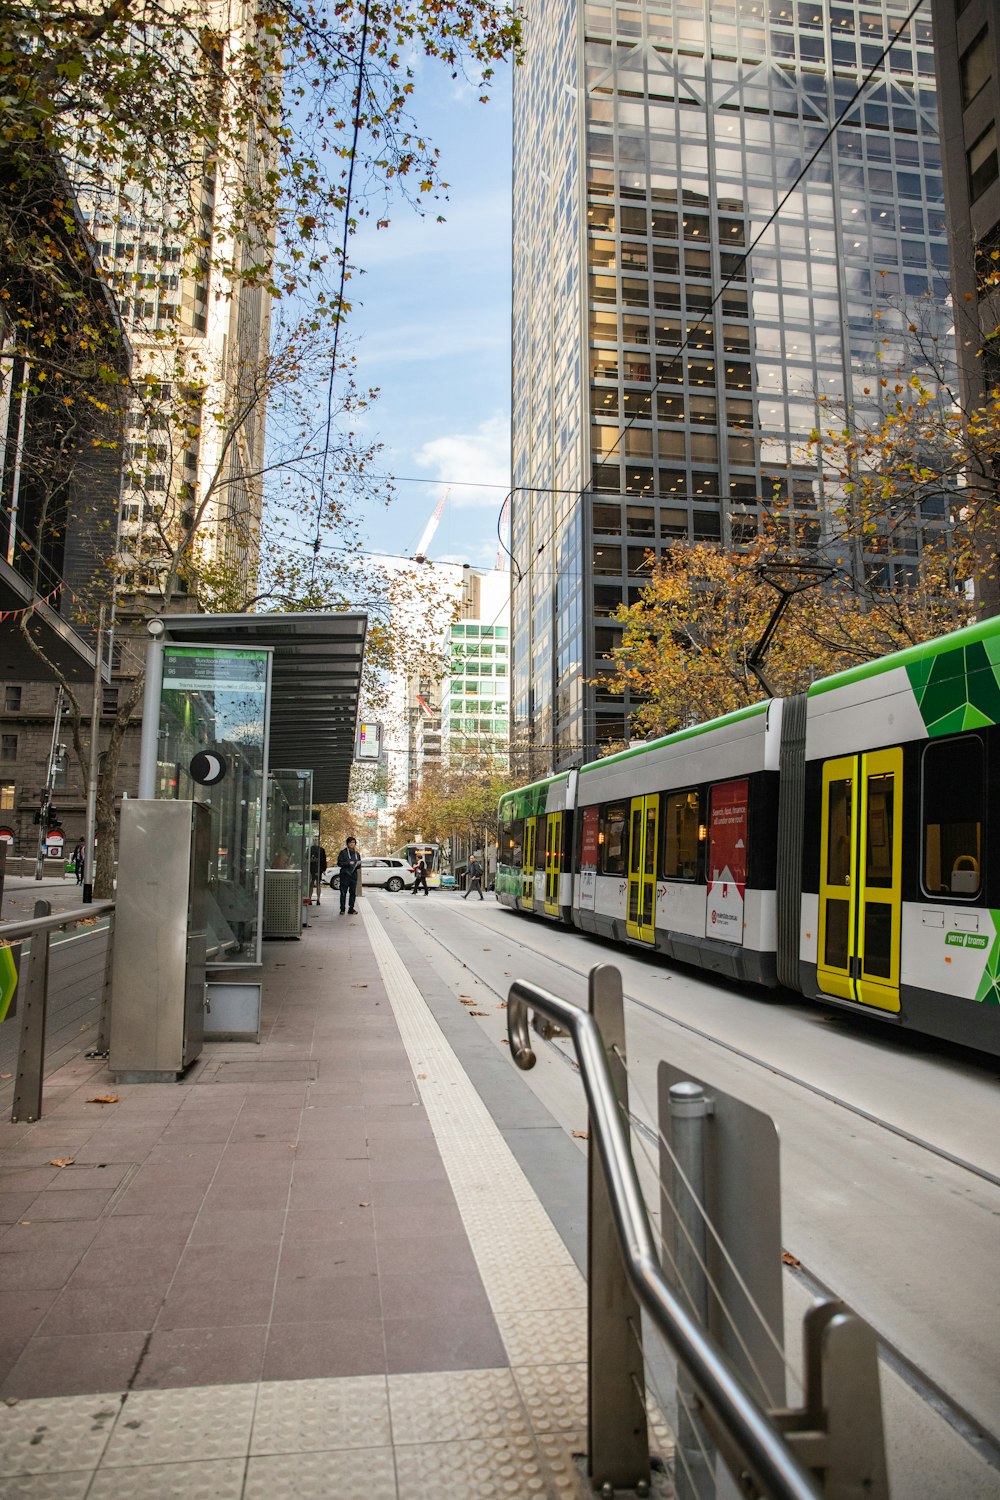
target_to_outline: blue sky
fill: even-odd
[[[363,268],[348,290],[354,308],[349,325],[361,384],[381,387],[381,398],[364,417],[364,431],[385,443],[383,471],[422,479],[422,483],[400,483],[391,509],[372,514],[367,541],[372,550],[411,554],[448,480],[476,481],[501,488],[452,487],[429,556],[492,567],[497,553],[497,519],[509,477],[510,336],[510,69],[501,67],[491,102],[480,104],[475,93],[428,66],[418,80],[415,109],[421,128],[442,151],[441,177],[449,183],[449,201],[422,218],[404,203],[395,207],[388,230],[366,224],[351,244],[352,261]],[[445,224],[435,222],[437,211],[445,214]]]

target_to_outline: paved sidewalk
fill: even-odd
[[[368,900],[362,918],[341,918],[333,906],[317,909],[303,941],[266,945],[263,1044],[214,1044],[181,1084],[115,1086],[101,1063],[78,1058],[47,1081],[45,1117],[34,1126],[0,1124],[0,1399],[0,1497],[262,1497],[294,1492],[302,1500],[332,1496],[575,1495],[571,1452],[583,1446],[584,1294],[580,1275],[385,934]]]

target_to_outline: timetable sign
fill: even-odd
[[[374,722],[360,722],[356,741],[355,758],[359,760],[370,761],[377,761],[381,753],[381,724]]]

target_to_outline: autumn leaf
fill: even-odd
[[[58,1158],[50,1160],[49,1165],[59,1168],[64,1168],[74,1164],[75,1159],[71,1158]]]
[[[468,1012],[470,1016],[485,1017],[490,1013],[486,1012],[477,1010],[471,1010]]]
[[[119,1096],[108,1094],[109,1095],[95,1096],[85,1101],[89,1103],[95,1103],[103,1105],[120,1102]]]
[[[783,1250],[781,1258],[783,1264],[796,1268],[801,1266],[800,1260],[793,1255],[788,1250]]]

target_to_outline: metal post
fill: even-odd
[[[53,724],[53,730],[47,769],[46,782],[42,792],[40,812],[39,839],[34,877],[39,882],[43,877],[43,863],[46,846],[47,822],[48,811],[51,803],[63,707],[63,690],[60,685],[57,690]]]
[[[590,1140],[588,1152],[588,1473],[595,1488],[605,1495],[624,1488],[642,1495],[649,1492],[650,1467],[639,1303],[626,1276],[609,1193],[595,1140]],[[589,972],[588,1008],[602,1035],[615,1098],[625,1121],[628,1117],[628,1083],[621,973],[611,965],[599,965]]]
[[[106,606],[103,602],[99,606],[97,632],[95,646],[95,665],[92,702],[90,754],[84,842],[84,869],[82,899],[84,904],[89,904],[93,901],[94,849],[96,825],[96,808],[100,745],[100,715],[102,700],[102,669]]]
[[[2,915],[2,910],[4,891],[8,845],[7,840],[0,840],[0,915]]]
[[[49,950],[49,932],[32,933],[27,960],[23,959],[18,989],[18,1003],[21,1013],[20,1037],[11,1118],[12,1122],[37,1120],[41,1116]],[[51,912],[51,902],[39,899],[34,906],[34,918],[48,916]]]
[[[671,1134],[676,1170],[660,1174],[665,1182],[673,1178],[676,1226],[673,1238],[677,1280],[694,1316],[704,1329],[708,1327],[708,1288],[706,1275],[705,1176],[705,1120],[712,1107],[701,1084],[684,1080],[671,1086],[668,1097],[671,1120]],[[679,1365],[677,1375],[677,1454],[674,1477],[677,1500],[712,1500],[715,1494],[714,1457],[706,1430],[695,1414],[696,1397],[686,1371]]]
[[[160,705],[163,665],[163,644],[158,637],[147,643],[142,728],[140,747],[139,782],[138,795],[140,799],[151,800],[155,798],[159,739]]]

